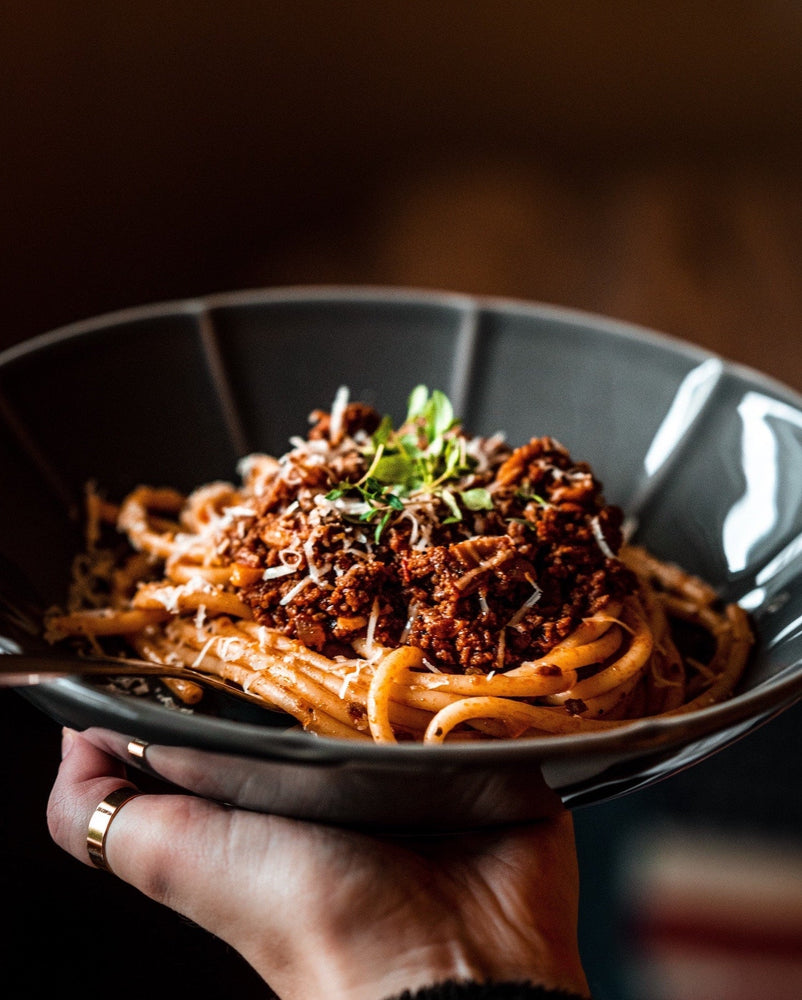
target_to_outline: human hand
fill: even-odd
[[[588,991],[577,946],[578,874],[571,819],[568,813],[531,825],[459,835],[412,838],[374,837],[341,828],[240,810],[186,794],[146,794],[130,800],[114,818],[105,847],[107,862],[115,875],[214,934],[235,948],[283,1000],[328,996],[332,1000],[376,1000],[446,980],[526,981],[586,996]],[[97,804],[127,781],[124,765],[73,731],[65,730],[62,762],[48,803],[48,824],[54,841],[87,865],[87,829]]]

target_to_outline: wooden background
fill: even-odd
[[[801,246],[802,11],[792,2],[514,4],[443,2],[228,4],[91,2],[79,5],[4,3],[0,66],[1,344],[116,307],[250,285],[332,281],[419,285],[524,297],[603,312],[693,340],[801,386],[800,328],[802,294],[797,277]]]

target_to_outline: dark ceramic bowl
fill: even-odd
[[[802,697],[802,399],[787,388],[687,344],[621,323],[556,308],[443,294],[379,289],[300,289],[233,294],[132,310],[57,330],[0,354],[0,554],[21,569],[46,603],[63,601],[72,556],[82,543],[73,512],[90,478],[115,497],[141,482],[189,489],[205,481],[234,478],[238,457],[253,450],[283,453],[313,407],[329,405],[340,385],[398,419],[411,387],[421,382],[449,393],[468,430],[481,435],[503,430],[513,445],[539,434],[551,434],[595,468],[609,501],[622,505],[636,527],[636,540],[715,584],[723,598],[740,601],[753,615],[759,644],[739,692],[728,702],[680,717],[641,721],[619,731],[498,743],[434,747],[355,744],[284,731],[285,720],[226,698],[209,714],[177,712],[147,700],[111,693],[87,681],[62,679],[24,690],[27,697],[58,721],[84,730],[125,760],[130,740],[148,742],[144,766],[186,789],[247,807],[300,817],[380,827],[450,829],[537,818],[556,808],[604,800],[663,779],[735,741]]]

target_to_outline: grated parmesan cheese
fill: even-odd
[[[349,399],[349,392],[347,387],[341,386],[336,393],[331,410],[330,419],[330,438],[333,444],[338,444],[341,440],[343,432],[343,419]]]
[[[616,554],[613,552],[604,536],[598,516],[594,516],[591,520],[591,527],[595,538],[601,550],[606,557],[610,559],[617,559]]]

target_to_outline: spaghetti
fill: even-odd
[[[174,667],[184,664],[223,677],[291,716],[310,733],[383,742],[513,738],[586,732],[618,726],[636,718],[689,712],[729,697],[742,674],[753,640],[746,612],[736,604],[723,604],[708,584],[624,541],[621,510],[606,503],[592,470],[548,436],[511,449],[502,436],[469,437],[443,394],[419,387],[410,395],[408,416],[400,428],[340,390],[330,412],[314,411],[308,437],[291,439],[291,449],[279,459],[256,453],[241,462],[239,484],[210,482],[186,496],[170,488],[137,487],[118,506],[87,490],[87,550],[77,560],[68,608],[50,613],[46,628],[51,641],[71,639],[105,654],[122,642],[127,654]],[[201,696],[196,684],[174,678],[164,681],[181,700],[193,703]]]

